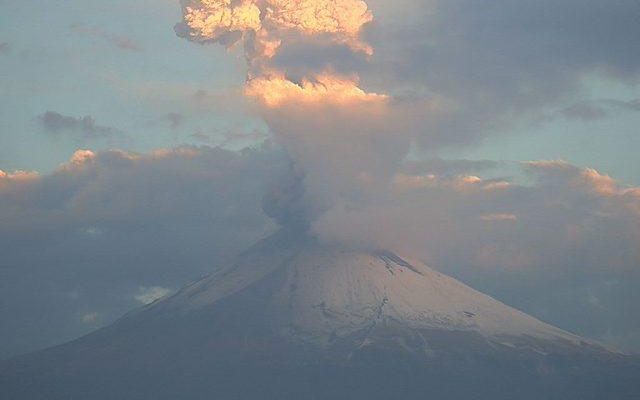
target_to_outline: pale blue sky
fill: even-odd
[[[514,161],[550,159],[562,159],[581,166],[594,168],[623,182],[635,186],[640,185],[640,158],[638,151],[640,147],[640,112],[636,110],[617,110],[603,119],[589,120],[569,120],[561,118],[550,118],[544,122],[534,124],[510,131],[508,135],[498,135],[491,137],[476,147],[446,152],[452,157]],[[596,78],[585,84],[586,98],[596,99],[609,98],[631,101],[640,97],[640,88]]]
[[[0,56],[0,170],[22,169],[46,172],[63,162],[78,148],[102,149],[115,147],[144,152],[154,148],[170,147],[185,143],[207,144],[207,135],[216,143],[228,143],[228,134],[262,132],[266,129],[258,118],[251,115],[228,94],[239,89],[244,80],[245,68],[240,51],[230,57],[221,46],[200,46],[177,37],[171,28],[181,18],[178,1],[117,1],[106,2],[73,0],[44,2],[31,0],[19,1],[2,0],[0,4],[0,43],[6,43]],[[582,166],[591,166],[631,184],[640,184],[640,163],[638,157],[640,114],[637,110],[614,110],[605,118],[589,121],[551,117],[546,122],[509,128],[508,133],[490,136],[478,146],[466,146],[444,152],[445,157],[506,160],[564,159]],[[86,138],[82,134],[46,133],[36,118],[47,110],[75,118],[91,116],[98,126],[111,127],[116,133],[109,138]],[[632,100],[640,97],[639,87],[595,75],[581,88],[582,98]],[[379,6],[382,21],[391,23],[402,13]],[[205,101],[195,100],[199,90],[210,94]],[[250,142],[252,135],[248,140],[233,142],[236,147]],[[549,108],[549,115],[558,109],[558,103]],[[173,123],[168,114],[180,114]]]
[[[215,98],[198,106],[194,97],[199,90],[211,93],[237,89],[245,79],[242,62],[226,56],[223,48],[192,44],[177,37],[171,28],[180,18],[179,2],[125,1],[100,2],[94,1],[61,1],[45,2],[28,0],[19,2],[1,1],[0,6],[0,43],[7,43],[6,48],[0,55],[0,170],[22,169],[48,171],[67,159],[78,148],[102,149],[113,147],[144,151],[198,141],[190,136],[199,131],[213,136],[231,131],[251,131],[260,122],[245,116],[233,115],[226,110],[215,110]],[[47,134],[38,123],[37,116],[50,111],[76,118],[91,116],[97,125],[111,127],[119,132],[109,139],[91,139],[63,134],[55,135]],[[173,129],[167,117],[169,113],[182,114],[185,120]],[[119,48],[119,39],[132,44],[131,48]],[[204,110],[211,102],[211,110]]]

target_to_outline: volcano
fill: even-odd
[[[72,342],[0,363],[0,398],[20,400],[41,399],[134,399],[138,400],[181,399],[438,399],[640,399],[640,359],[620,354],[535,319],[422,264],[386,251],[370,251],[321,242],[306,235],[282,231],[253,246],[228,266],[170,296],[127,315],[111,325]]]

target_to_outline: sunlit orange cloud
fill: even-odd
[[[80,149],[75,151],[70,160],[71,165],[72,164],[82,164],[90,160],[95,159],[96,155],[93,151],[89,150]]]
[[[309,79],[303,79],[301,83],[297,84],[288,80],[281,75],[274,75],[266,77],[260,77],[249,80],[245,89],[245,95],[258,99],[264,105],[270,108],[275,108],[289,104],[307,105],[320,103],[345,106],[357,104],[382,105],[387,102],[388,96],[375,93],[368,93],[358,87],[358,80],[325,73],[317,76],[313,81]]]
[[[363,26],[373,20],[373,16],[365,2],[360,0],[247,0],[236,2],[229,0],[200,0],[198,1],[186,1],[183,10],[184,23],[189,30],[188,34],[192,39],[202,41],[216,41],[229,34],[236,34],[236,38],[228,38],[232,43],[242,38],[252,39],[254,48],[247,52],[254,56],[270,58],[275,55],[281,44],[281,33],[292,30],[308,36],[323,34],[332,35],[334,41],[346,44],[354,50],[372,54],[372,48],[360,40],[359,36]]]
[[[21,181],[35,179],[39,177],[39,173],[32,171],[24,171],[20,170],[9,173],[3,172],[5,171],[0,170],[0,179],[5,179],[10,180]]]
[[[370,55],[374,52],[372,48],[359,40],[359,36],[363,26],[372,21],[373,16],[366,3],[360,0],[267,0],[266,18],[267,22],[281,28],[296,30],[306,35],[310,35],[328,33],[337,35],[337,39],[350,46],[353,50],[362,51]]]
[[[237,5],[232,5],[230,0],[202,0],[199,2],[195,2],[194,6],[186,6],[184,9],[184,20],[187,26],[191,29],[190,35],[195,38],[199,38],[209,40],[217,40],[223,35],[232,32],[236,32],[259,31],[262,25],[261,16],[261,10],[253,3],[249,1],[245,1]]]
[[[394,182],[395,188],[403,192],[424,189],[424,188],[433,187],[438,185],[438,178],[434,174],[418,175],[410,175],[399,173],[394,178]]]
[[[601,196],[612,197],[625,194],[630,193],[630,189],[621,187],[614,179],[607,175],[603,174],[592,168],[586,168],[582,169],[562,160],[547,160],[545,161],[537,161],[525,163],[525,165],[538,171],[551,171],[564,178],[571,187],[581,188],[587,191]]]
[[[40,178],[40,176],[37,172],[31,171],[21,171],[21,170],[8,173],[0,169],[0,190],[12,184],[19,183],[24,183],[34,181]]]
[[[511,187],[511,183],[504,181],[486,181],[477,176],[469,175],[463,175],[452,178],[446,178],[437,176],[433,174],[419,175],[410,175],[399,173],[394,177],[394,187],[402,192],[417,190],[428,188],[448,188],[459,192],[468,191],[496,191],[505,190]]]
[[[359,38],[364,26],[373,20],[373,15],[363,0],[183,0],[183,25],[189,38],[196,41],[217,41],[228,46],[243,41],[249,67],[249,75],[244,94],[256,99],[265,107],[274,108],[294,103],[307,105],[316,104],[350,105],[361,104],[386,104],[387,96],[374,93],[368,93],[358,87],[358,78],[337,76],[326,72],[315,76],[309,76],[298,84],[285,78],[287,72],[268,65],[268,60],[277,54],[286,41],[287,33],[293,31],[305,36],[328,38],[334,42],[348,46],[351,50],[371,55],[373,49]]]

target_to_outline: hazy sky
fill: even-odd
[[[414,255],[515,306],[562,327],[621,348],[640,350],[640,319],[634,311],[640,287],[640,139],[640,4],[635,0],[543,0],[537,1],[387,0],[304,0],[329,11],[328,21],[308,21],[296,13],[211,27],[190,18],[188,8],[214,13],[197,0],[58,1],[0,0],[0,320],[0,358],[60,342],[110,322],[131,308],[177,289],[277,227],[262,209],[282,224],[301,218],[321,237],[369,246],[393,247]]]

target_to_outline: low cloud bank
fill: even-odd
[[[274,230],[276,226],[262,211],[262,196],[268,186],[287,170],[288,164],[280,151],[265,147],[239,152],[203,147],[183,147],[142,154],[120,151],[77,151],[69,161],[50,174],[42,175],[31,172],[0,172],[0,277],[0,344],[0,358],[69,340],[111,321],[161,293],[154,288],[176,289],[208,273],[222,262]]]
[[[140,154],[117,151],[100,152],[78,151],[70,160],[48,176],[24,172],[0,173],[0,235],[3,257],[0,317],[6,322],[0,330],[3,345],[0,354],[7,355],[71,338],[110,321],[141,302],[148,302],[205,274],[252,243],[278,229],[265,212],[280,220],[310,221],[295,214],[309,212],[291,207],[306,193],[298,186],[308,178],[296,172],[286,154],[267,145],[261,148],[239,152],[203,147],[185,147]],[[559,161],[531,162],[518,166],[525,178],[489,178],[500,165],[492,162],[434,160],[400,165],[398,174],[378,180],[372,175],[361,181],[360,195],[327,202],[308,228],[325,241],[337,240],[359,246],[390,249],[423,259],[434,267],[456,276],[509,303],[563,327],[625,349],[639,349],[640,320],[629,305],[639,298],[640,188],[627,187],[603,174]]]

